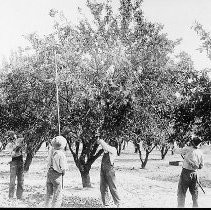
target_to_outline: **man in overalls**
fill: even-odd
[[[120,204],[120,199],[118,194],[116,184],[116,180],[114,166],[114,161],[117,156],[117,151],[115,147],[115,142],[110,141],[108,145],[104,140],[103,140],[99,138],[99,133],[97,134],[98,138],[97,143],[101,145],[104,151],[101,164],[100,181],[100,188],[102,201],[104,206],[108,206],[108,205],[106,201],[106,197],[108,196],[108,187],[109,187],[111,194],[113,198],[114,203],[118,208]]]
[[[52,139],[52,148],[50,149],[47,162],[48,162],[47,168],[48,168],[47,176],[46,189],[46,194],[45,207],[47,208],[52,207],[50,208],[56,208],[61,207],[63,194],[62,196],[63,180],[63,176],[64,176],[67,169],[67,163],[66,156],[64,152],[64,149],[66,145],[66,139],[62,136],[58,136]],[[50,200],[51,202],[51,207],[50,205]]]

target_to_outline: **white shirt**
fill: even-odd
[[[112,164],[114,164],[114,162],[117,156],[117,152],[116,148],[107,144],[104,140],[100,139],[99,138],[99,143],[100,143],[104,151],[104,153],[108,153],[109,151],[109,155],[111,163]]]
[[[49,150],[48,161],[48,166],[47,164],[48,170],[51,166],[52,164],[53,169],[60,173],[62,173],[63,170],[67,170],[67,161],[66,156],[63,150],[56,150],[51,147],[50,152]]]
[[[23,146],[21,145],[22,139],[23,138],[19,138],[19,139],[14,140],[16,141],[10,142],[8,143],[5,149],[6,149],[6,152],[7,150],[12,157],[17,157],[21,155],[22,155],[23,150],[24,148],[18,152],[14,151],[14,149],[18,146]]]
[[[196,171],[197,169],[201,169],[203,167],[204,163],[203,153],[201,152],[202,151],[191,146],[187,146],[183,148],[177,148],[173,151],[177,154],[181,154],[184,158],[183,164],[183,168],[190,170],[192,170]]]

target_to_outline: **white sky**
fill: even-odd
[[[28,44],[22,36],[36,31],[41,34],[47,34],[52,30],[53,22],[52,18],[48,15],[51,8],[54,8],[63,12],[74,24],[79,16],[77,8],[79,6],[84,9],[86,0],[0,0],[0,62],[3,58],[3,56],[9,57],[8,56],[12,50],[16,50],[18,46],[24,46]],[[199,38],[191,27],[196,20],[203,25],[207,30],[211,32],[211,24],[209,24],[211,20],[211,0],[144,0],[143,7],[145,18],[153,22],[156,22],[164,24],[164,31],[168,34],[169,38],[174,40],[178,38],[183,38],[182,44],[177,48],[177,52],[184,50],[191,55],[197,69],[210,68],[211,66],[211,61],[203,54],[196,50],[200,45],[201,43]],[[117,9],[119,0],[113,0],[113,4]]]

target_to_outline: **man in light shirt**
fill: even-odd
[[[120,199],[118,194],[116,184],[116,180],[114,166],[114,162],[117,156],[117,150],[115,146],[115,142],[110,141],[108,145],[104,140],[103,140],[99,138],[99,133],[97,133],[98,139],[97,138],[97,143],[101,145],[104,151],[101,164],[100,181],[100,188],[102,201],[104,206],[108,206],[108,204],[106,202],[106,198],[108,195],[108,186],[109,188],[115,204],[118,208],[120,204]]]
[[[45,207],[49,207],[49,204],[52,196],[52,202],[51,207],[54,208],[61,207],[62,201],[62,186],[63,176],[64,176],[67,169],[67,162],[66,157],[64,151],[64,149],[66,145],[66,139],[62,136],[58,136],[52,139],[52,147],[49,152],[48,158],[48,162],[47,167],[48,169],[46,186],[47,186],[46,196]]]
[[[13,159],[9,162],[10,164],[10,176],[9,193],[9,197],[10,199],[14,197],[15,188],[15,184],[16,178],[17,176],[17,188],[16,195],[17,199],[22,199],[22,195],[24,190],[23,188],[24,182],[24,168],[23,157],[23,153],[25,149],[24,142],[24,138],[17,138],[17,137],[14,131],[8,131],[6,134],[6,138],[8,138],[8,143],[6,146],[6,151],[8,151],[12,158]]]
[[[178,186],[177,196],[178,202],[178,207],[184,207],[185,205],[185,200],[186,194],[188,187],[192,196],[193,206],[194,207],[198,207],[198,183],[197,170],[202,168],[204,164],[203,155],[203,153],[199,150],[199,146],[201,142],[201,140],[197,137],[193,137],[190,143],[190,146],[187,146],[183,148],[179,148],[175,147],[173,151],[177,154],[181,154],[184,159],[182,169]]]

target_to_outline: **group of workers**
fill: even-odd
[[[67,161],[64,149],[65,149],[67,143],[66,139],[62,136],[57,136],[52,139],[50,148],[48,153],[47,164],[47,172],[46,191],[45,206],[46,208],[50,207],[54,208],[61,207],[62,201],[63,177],[67,170]],[[107,202],[108,192],[108,188],[109,188],[115,204],[118,208],[120,205],[120,199],[117,191],[114,164],[117,155],[117,151],[115,146],[115,142],[106,143],[103,139],[100,138],[100,134],[101,133],[97,132],[97,143],[102,146],[102,148],[104,151],[101,164],[100,181],[100,190],[101,194],[102,202],[105,207],[110,205]],[[8,141],[8,143],[5,149],[9,152],[12,158],[10,162],[10,175],[9,194],[9,198],[12,199],[14,198],[15,190],[15,182],[17,177],[17,186],[16,195],[17,199],[23,199],[24,172],[23,153],[24,151],[23,138],[18,138],[14,131],[7,133],[6,137]]]
[[[195,136],[191,139],[190,145],[182,148],[174,147],[174,152],[183,156],[184,160],[178,186],[177,195],[178,207],[185,207],[185,199],[187,190],[188,188],[192,196],[193,207],[198,207],[198,179],[197,170],[202,168],[204,164],[203,154],[199,148],[201,142],[200,138]],[[67,162],[64,149],[67,143],[66,139],[62,136],[57,136],[52,139],[47,161],[47,167],[48,171],[47,173],[46,190],[45,207],[60,207],[62,203],[62,199],[63,177],[67,170]],[[102,202],[105,207],[110,205],[107,203],[108,189],[109,189],[116,207],[121,207],[120,202],[120,198],[117,190],[114,166],[114,163],[117,156],[117,152],[115,142],[111,141],[107,143],[101,138],[99,132],[97,132],[97,143],[102,146],[104,151],[101,163],[100,178],[100,189]],[[18,138],[14,132],[10,132],[8,136],[8,143],[5,149],[10,152],[12,159],[10,162],[10,175],[9,194],[9,198],[13,198],[15,190],[15,182],[17,177],[17,186],[16,195],[17,199],[22,199],[23,195],[24,174],[23,153],[24,148],[22,144],[24,138]]]

